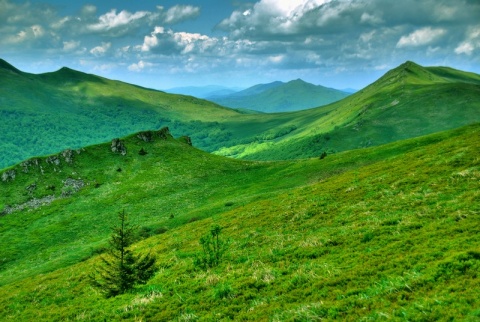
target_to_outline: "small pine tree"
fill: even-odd
[[[125,211],[118,213],[119,225],[112,228],[112,234],[109,241],[109,248],[106,256],[101,256],[101,265],[95,267],[94,272],[90,277],[92,285],[97,288],[108,297],[112,297],[126,292],[132,289],[136,284],[145,284],[154,274],[156,270],[155,265],[156,259],[149,254],[137,257],[128,248],[134,241],[135,229],[129,225]]]

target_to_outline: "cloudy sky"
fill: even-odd
[[[34,73],[53,71],[63,66],[153,88],[164,89],[179,86],[216,84],[235,87],[243,87],[280,80],[285,81],[300,78],[313,83],[338,88],[361,88],[408,59],[426,66],[441,65],[480,73],[480,0],[209,0],[104,0],[100,1],[28,0],[0,0],[0,56],[21,70]]]

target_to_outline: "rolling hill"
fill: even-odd
[[[0,233],[0,315],[4,320],[25,321],[86,320],[152,320],[156,321],[215,320],[375,320],[474,320],[480,317],[478,272],[480,268],[479,194],[480,162],[476,152],[480,149],[480,124],[365,149],[338,153],[322,159],[270,162],[254,162],[211,155],[172,138],[166,130],[139,133],[120,140],[126,148],[126,155],[112,152],[112,142],[30,160],[0,172]],[[158,258],[159,269],[153,280],[129,293],[109,299],[104,298],[88,284],[88,276],[106,245],[116,213],[123,209],[141,229],[132,251],[149,251]],[[225,258],[218,267],[204,271],[194,267],[193,256],[202,249],[199,240],[214,223],[223,227],[222,238],[231,240]]]
[[[259,160],[282,160],[320,156],[324,152],[329,154],[348,150],[368,147],[454,128],[480,121],[480,76],[475,74],[444,67],[423,67],[412,62],[407,62],[388,72],[378,80],[365,88],[335,103],[307,110],[284,113],[261,113],[255,114],[223,107],[214,103],[192,97],[165,93],[99,77],[64,68],[55,72],[37,75],[22,72],[2,60],[0,67],[0,169],[34,156],[57,153],[68,148],[73,149],[119,137],[141,130],[153,130],[168,126],[174,136],[187,135],[191,137],[193,145],[208,152],[236,158]]]
[[[87,74],[67,68],[63,68],[55,72],[36,75],[22,72],[0,59],[0,150],[0,169],[33,156],[55,153],[67,148],[75,149],[87,145],[103,142],[113,137],[124,136],[138,131],[168,126],[175,135],[192,132],[194,140],[196,135],[206,137],[210,134],[224,131],[217,122],[226,117],[240,114],[233,110],[224,108],[209,102],[191,97],[169,94]],[[209,141],[209,145],[217,138],[221,141],[221,134]],[[199,141],[196,146],[207,148]]]
[[[338,101],[348,96],[349,94],[338,90],[308,83],[300,79],[296,79],[286,83],[280,82],[275,82],[267,84],[260,84],[238,92],[231,94],[219,96],[207,96],[206,99],[231,108],[242,108],[269,113],[295,111],[316,107]]]
[[[377,145],[453,128],[480,121],[480,75],[456,70],[445,67],[423,67],[412,62],[407,62],[388,72],[378,80],[365,88],[338,102],[319,108],[291,113],[287,116],[279,115],[277,119],[284,118],[283,129],[295,129],[278,138],[258,141],[219,150],[219,154],[251,159],[280,159],[318,156],[324,151],[331,153]]]

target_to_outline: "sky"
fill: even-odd
[[[0,57],[21,70],[32,73],[52,72],[64,66],[74,69],[155,89],[167,89],[175,87],[216,85],[245,88],[256,84],[301,79],[316,84],[340,89],[349,88],[361,89],[391,69],[408,60],[427,66],[445,66],[480,73],[480,0],[221,0],[129,0],[75,1],[53,0],[0,0]]]

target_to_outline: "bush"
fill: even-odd
[[[222,259],[228,247],[229,243],[220,239],[220,235],[222,228],[218,225],[213,225],[211,228],[209,233],[200,238],[200,243],[202,246],[202,252],[196,253],[194,260],[194,265],[204,270],[218,266]]]

